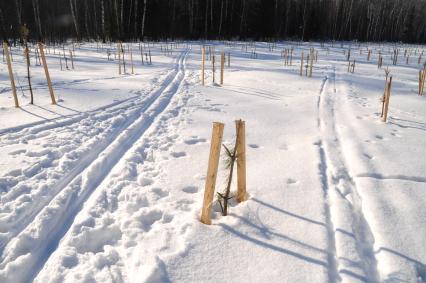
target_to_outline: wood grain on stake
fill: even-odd
[[[385,103],[384,116],[384,122],[387,122],[387,118],[389,105],[391,91],[392,79],[392,75],[389,79],[387,90]]]
[[[235,121],[236,125],[237,142],[237,188],[238,186],[237,193],[237,201],[242,202],[246,200],[248,196],[246,190],[246,157],[245,134],[245,121],[239,120]]]
[[[47,64],[42,43],[39,43],[40,54],[42,59],[44,69],[46,78],[48,85],[51,98],[52,104],[56,105],[56,101],[53,89]]]
[[[220,80],[220,84],[223,85],[224,73],[224,67],[225,55],[223,51],[221,54],[221,67]]]
[[[7,63],[8,67],[9,76],[10,78],[13,95],[15,104],[15,107],[19,107],[18,97],[17,96],[15,83],[13,74],[11,61],[10,57],[9,50],[8,46],[6,42],[3,42],[3,47],[4,53],[6,56]]]
[[[210,226],[211,222],[211,212],[214,194],[216,181],[220,155],[223,134],[224,124],[218,122],[214,122],[213,126],[210,150],[206,180],[201,218],[201,222]]]

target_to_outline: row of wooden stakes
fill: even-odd
[[[6,57],[7,64],[10,81],[15,104],[15,107],[19,107],[19,103],[16,88],[14,76],[13,72],[12,67],[11,57],[9,51],[9,47],[8,45],[5,41],[3,44],[3,50]],[[46,60],[44,51],[44,47],[42,43],[38,43],[38,49],[39,49],[42,61],[49,90],[52,104],[56,105],[56,101],[52,85],[48,68]]]
[[[201,78],[202,84],[204,87],[205,83],[205,58],[206,56],[205,47],[202,47],[202,55],[201,74]],[[225,54],[224,50],[221,52],[221,56],[220,63],[221,63],[220,70],[220,85],[223,85],[224,77]],[[215,55],[213,54],[211,55],[212,65],[212,79],[213,85],[215,82],[215,70],[216,72],[215,65]],[[230,65],[230,53],[228,53],[228,68]],[[209,51],[209,55],[213,52]]]

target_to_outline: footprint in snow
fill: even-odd
[[[288,178],[287,180],[287,184],[292,185],[299,183],[298,182],[298,181],[292,178]]]
[[[174,157],[176,158],[185,157],[187,154],[184,152],[171,152],[170,154]]]
[[[255,149],[261,148],[260,147],[260,146],[256,144],[248,144],[249,147]]]
[[[194,186],[187,186],[183,188],[182,187],[182,191],[186,193],[193,194],[198,192],[198,188]]]
[[[206,142],[206,139],[202,138],[194,138],[186,140],[185,139],[184,143],[190,145],[199,144],[197,143],[202,143]]]

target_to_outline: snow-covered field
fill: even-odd
[[[173,53],[162,52],[166,44],[151,43],[152,65],[141,63],[138,43],[132,44],[135,74],[131,75],[130,58],[126,53],[127,75],[118,75],[118,60],[107,60],[106,49],[115,52],[115,46],[86,43],[76,47],[75,70],[60,70],[59,55],[50,50],[47,58],[58,105],[51,104],[42,66],[31,66],[35,104],[30,106],[26,78],[26,69],[21,49],[14,48],[14,71],[21,108],[14,108],[6,63],[0,65],[0,282],[426,282],[426,98],[418,95],[418,72],[423,66],[416,61],[424,46],[400,46],[400,60],[396,66],[391,65],[392,45],[352,44],[352,59],[356,60],[355,74],[347,73],[346,54],[350,44],[328,44],[281,42],[272,51],[268,43],[241,43],[206,42],[215,47],[217,60],[221,50],[231,54],[231,66],[225,68],[224,86],[212,83],[211,61],[206,61],[206,86],[200,84],[200,41],[174,44]],[[199,222],[210,143],[212,121],[225,122],[224,143],[233,144],[235,132],[234,119],[246,120],[248,201],[230,206],[230,216],[222,217],[218,205],[214,205],[213,224],[209,226]],[[388,123],[382,123],[380,116],[385,74],[377,65],[379,49],[384,57],[384,68],[389,65],[393,80]],[[307,55],[311,46],[318,50],[318,62],[314,64],[312,79],[299,76],[301,51]],[[284,66],[281,50],[294,47],[293,66]],[[225,187],[226,173],[221,163],[216,189],[221,192]],[[403,52],[406,48],[411,54],[408,66]],[[371,60],[367,62],[367,46],[373,51]],[[252,56],[255,47],[257,58]]]

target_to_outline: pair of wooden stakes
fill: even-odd
[[[202,84],[204,87],[205,83],[205,49],[206,48],[202,47],[202,56],[201,75]],[[225,54],[222,50],[221,55],[221,59],[220,64],[221,62],[220,77],[220,85],[223,85],[224,75],[225,55]],[[213,53],[212,60],[212,78],[214,84],[215,82],[215,57]],[[228,53],[228,67],[230,63],[230,56]],[[210,53],[211,55],[211,50]]]
[[[11,86],[13,94],[15,105],[15,107],[19,107],[19,103],[16,88],[13,72],[12,68],[12,64],[9,51],[9,47],[7,43],[3,41],[3,49],[6,56],[7,63],[8,67],[9,77],[11,82]],[[40,53],[42,60],[45,73],[51,98],[52,104],[56,105],[56,101],[53,89],[47,64],[45,56],[43,44],[39,42],[38,47],[39,47]]]
[[[205,185],[203,204],[201,215],[201,222],[208,225],[211,225],[211,217],[212,207],[215,190],[220,155],[220,151],[222,146],[222,141],[224,126],[224,124],[219,122],[214,122],[213,125],[211,142],[207,173]],[[246,161],[245,130],[245,122],[241,120],[235,121],[236,127],[236,136],[237,145],[236,143],[237,183],[237,190],[236,201],[241,202],[247,200],[248,196],[246,189]]]

